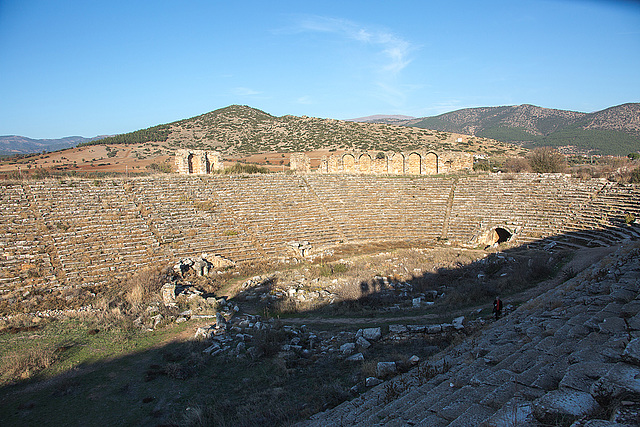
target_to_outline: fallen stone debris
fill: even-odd
[[[414,369],[381,382],[383,375],[392,375],[393,364],[378,363],[376,379],[366,381],[372,388],[353,399],[298,424],[303,427],[348,425],[359,426],[382,425],[465,426],[536,426],[607,427],[640,425],[640,247],[632,243],[620,246],[616,252],[560,285],[527,302],[499,320],[485,324],[482,333],[472,334],[458,344],[423,361],[419,361]],[[433,332],[469,327],[466,319],[456,319],[449,325],[396,325],[389,328],[389,335],[419,331]]]

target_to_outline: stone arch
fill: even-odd
[[[398,175],[404,174],[405,169],[404,168],[405,159],[403,153],[394,153],[390,159],[389,172],[392,174],[400,174]]]
[[[376,154],[375,158],[372,159],[372,163],[371,172],[375,174],[384,174],[389,173],[389,167],[387,154],[381,151]]]
[[[330,173],[338,173],[341,171],[339,158],[336,156],[332,155],[328,160],[327,165],[327,172]]]
[[[415,152],[411,152],[407,157],[405,163],[405,173],[411,175],[421,175],[421,170],[422,158],[420,154]]]
[[[189,153],[187,157],[188,168],[188,172],[189,174],[193,174],[194,173],[194,169],[193,164],[194,155],[193,153]]]
[[[346,173],[354,173],[355,171],[355,157],[351,154],[346,153],[348,154],[343,155],[342,161],[343,165],[343,171]]]
[[[484,243],[488,245],[493,245],[508,242],[513,238],[514,232],[511,228],[503,225],[498,225],[496,226],[490,227],[485,236]]]
[[[430,175],[434,175],[439,173],[439,159],[437,154],[433,152],[430,152],[425,155],[424,162],[423,166],[425,174]]]
[[[363,155],[360,155],[358,163],[359,163],[359,173],[370,174],[371,170],[372,160],[369,154],[365,153],[361,154]]]

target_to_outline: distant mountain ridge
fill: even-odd
[[[376,123],[359,123],[351,121],[288,115],[277,117],[255,108],[241,105],[232,105],[197,116],[87,143],[82,145],[140,144],[151,143],[163,145],[168,150],[175,150],[180,148],[217,150],[226,156],[232,156],[271,152],[305,152],[319,150],[353,150],[402,151],[418,149],[460,151],[473,153],[504,152],[514,153],[522,151],[521,147],[481,138],[468,138],[454,133]]]
[[[126,144],[160,142],[170,150],[181,148],[215,149],[230,155],[273,151],[284,152],[329,149],[396,150],[425,149],[496,153],[513,148],[495,147],[495,142],[512,143],[528,148],[547,145],[562,147],[564,152],[622,155],[640,151],[640,103],[627,103],[591,113],[544,108],[527,104],[511,106],[467,108],[431,117],[416,118],[394,115],[377,115],[348,120],[325,119],[287,115],[278,117],[248,106],[232,105],[194,117],[114,136],[86,138],[78,136],[56,139],[34,139],[18,136],[0,136],[0,154],[21,154],[60,150],[80,145]],[[472,135],[460,144],[457,136]]]
[[[640,103],[627,103],[591,113],[552,109],[526,104],[510,106],[467,108],[435,116],[399,121],[394,121],[397,125],[417,127],[472,135],[520,144],[530,148],[543,145],[560,146],[573,146],[579,151],[606,154],[623,155],[640,150]]]
[[[87,138],[79,136],[72,136],[56,139],[34,139],[26,137],[13,135],[8,135],[4,136],[0,136],[0,155],[10,155],[35,153],[45,151],[55,151],[74,147],[78,144],[102,138],[105,136],[99,136],[91,138]]]
[[[403,115],[387,115],[377,114],[379,115],[374,115],[363,117],[351,119],[347,119],[346,121],[358,122],[371,123],[378,123],[395,124],[399,121],[410,120],[414,120],[415,117]]]

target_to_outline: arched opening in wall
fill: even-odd
[[[439,173],[438,161],[438,157],[435,153],[431,152],[426,154],[424,161],[424,165],[425,173],[429,175],[434,175]]]
[[[393,174],[404,174],[404,157],[405,156],[400,153],[394,153],[391,158],[390,161],[390,173]]]
[[[189,154],[187,159],[188,165],[188,172],[189,174],[193,174],[194,173],[193,168],[193,159],[194,155],[193,154]]]
[[[371,157],[367,154],[364,154],[360,156],[359,161],[359,168],[361,173],[363,173],[367,174],[371,173],[371,165],[372,161]]]
[[[502,243],[507,242],[512,238],[513,234],[509,231],[504,228],[500,227],[495,227],[497,228],[493,229],[489,236],[489,244],[498,244]]]
[[[346,173],[354,173],[355,171],[355,159],[353,155],[349,154],[345,154],[343,157],[343,171]]]
[[[422,159],[419,154],[414,152],[410,154],[406,159],[405,169],[405,173],[411,175],[421,175],[421,165]]]
[[[339,161],[338,157],[331,156],[328,160],[327,165],[327,172],[330,173],[337,173],[341,172],[340,168],[339,167]]]

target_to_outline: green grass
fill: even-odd
[[[3,361],[9,353],[26,350],[45,343],[58,352],[56,362],[33,379],[1,387],[0,392],[0,418],[4,425],[140,425],[236,425],[240,426],[285,425],[338,404],[350,397],[349,388],[363,379],[364,374],[358,367],[330,356],[319,359],[297,359],[289,361],[276,357],[267,357],[255,360],[205,356],[202,351],[209,343],[196,341],[168,342],[168,338],[188,328],[195,329],[193,324],[174,325],[155,332],[142,332],[126,329],[105,330],[93,335],[88,334],[94,325],[79,321],[54,322],[39,330],[1,335]],[[291,339],[286,333],[280,332],[273,336],[279,345]],[[371,349],[371,355],[385,354],[384,349]]]

